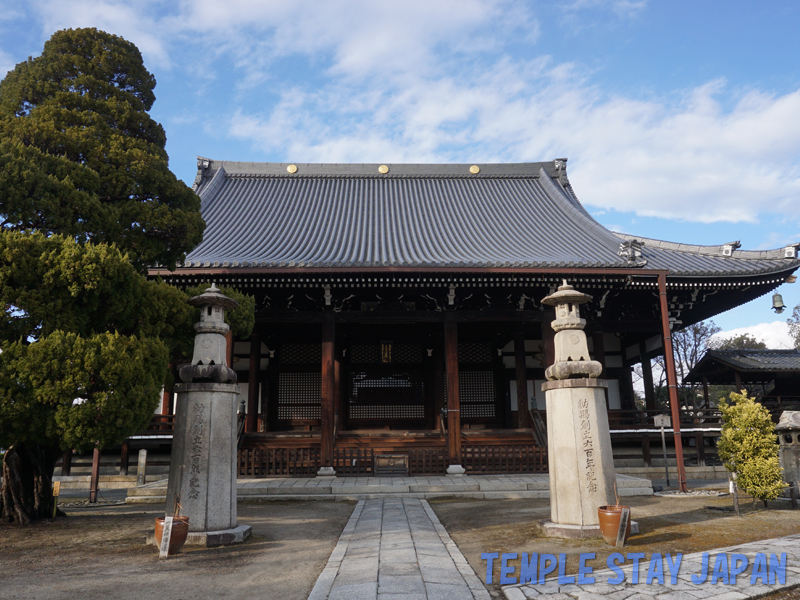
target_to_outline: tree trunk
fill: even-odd
[[[26,525],[35,520],[52,518],[53,512],[52,478],[59,451],[58,447],[47,447],[42,445],[22,443],[13,445],[6,451],[2,467],[3,483],[0,493],[0,518],[11,523]]]

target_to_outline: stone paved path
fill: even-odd
[[[717,549],[707,551],[710,557],[709,576],[713,568],[716,553],[727,553],[729,560],[732,553],[746,554],[749,563],[747,569],[737,577],[736,585],[716,584],[693,584],[690,576],[701,572],[702,553],[684,554],[680,565],[677,583],[672,584],[665,564],[664,584],[645,584],[650,560],[649,554],[639,565],[639,584],[631,584],[633,567],[630,562],[620,568],[625,574],[625,582],[620,585],[611,585],[605,582],[614,575],[611,570],[594,570],[595,584],[583,585],[559,585],[556,577],[549,576],[545,584],[504,586],[502,590],[508,600],[525,600],[533,598],[540,600],[600,600],[605,598],[612,600],[693,600],[701,598],[712,598],[726,600],[742,600],[759,597],[778,590],[800,585],[800,534]],[[762,585],[760,580],[751,585],[751,573],[756,553],[773,554],[779,556],[786,552],[786,577],[785,584]],[[636,552],[636,549],[622,548],[621,553]]]
[[[383,498],[359,501],[334,550],[310,595],[309,600],[489,600],[489,594],[425,500],[412,498]]]

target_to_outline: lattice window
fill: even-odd
[[[281,364],[321,364],[321,344],[287,344],[281,346],[280,358]]]
[[[460,409],[462,418],[495,418],[495,393],[493,373],[489,371],[463,371],[459,371],[459,385]]]
[[[312,420],[321,418],[321,372],[314,373],[280,373],[278,381],[278,397],[277,418],[283,420]]]
[[[424,383],[420,378],[410,373],[400,373],[384,376],[363,372],[355,372],[352,378],[352,392],[349,402],[349,419],[379,420],[402,419],[423,419],[425,415],[424,410]]]
[[[492,359],[491,351],[492,351],[491,345],[483,343],[460,343],[458,346],[458,359],[460,363],[491,363]]]
[[[350,350],[351,354],[351,362],[355,364],[366,364],[371,363],[373,364],[381,362],[380,350],[380,346],[377,342],[373,344],[365,344],[353,345]]]
[[[393,362],[398,363],[422,363],[424,350],[422,346],[411,344],[393,344]]]

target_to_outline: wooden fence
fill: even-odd
[[[320,467],[320,448],[243,448],[238,451],[238,477],[261,477],[284,476],[292,477],[315,476]]]
[[[548,471],[547,456],[547,449],[532,445],[471,445],[462,447],[462,465],[469,475],[487,474],[520,473],[544,473]]]

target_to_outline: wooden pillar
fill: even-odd
[[[498,341],[500,348],[492,348],[493,358],[492,356],[495,399],[495,412],[496,426],[502,428],[510,427],[511,426],[506,417],[506,390],[507,386],[502,353],[503,344]]]
[[[645,397],[646,409],[648,411],[656,411],[656,406],[655,391],[654,386],[651,362],[649,358],[646,357],[646,351],[644,342],[639,342],[639,353],[641,362]]]
[[[267,416],[265,430],[270,431],[274,431],[278,430],[278,408],[280,377],[280,349],[278,346],[270,355],[269,363],[267,373],[268,397],[268,403],[266,409]],[[276,342],[270,342],[270,348],[275,347]]]
[[[128,475],[129,446],[128,440],[122,443],[121,448],[119,474],[124,476]]]
[[[337,433],[343,429],[342,424],[343,415],[342,402],[343,395],[341,385],[341,359],[339,358],[337,352],[337,356],[334,362],[334,409],[335,433]],[[335,434],[333,443],[335,444]]]
[[[228,330],[225,334],[226,344],[226,354],[227,366],[233,369],[233,357],[234,343],[232,331]]]
[[[741,375],[738,371],[734,371],[735,383],[736,388],[738,393],[742,394],[741,393],[743,388],[741,379]]]
[[[594,360],[600,362],[603,368],[599,378],[606,378],[605,356],[603,334],[602,332],[594,332],[592,336]],[[610,408],[609,403],[608,388],[603,388],[607,412]],[[635,405],[633,391],[631,388],[631,403]]]
[[[531,418],[529,408],[526,361],[524,343],[525,335],[521,329],[515,333],[514,342],[517,401],[518,408],[517,413],[517,428],[532,428]]]
[[[317,475],[334,475],[333,464],[334,441],[333,432],[335,393],[335,352],[334,341],[335,335],[334,312],[324,312],[322,326],[322,345],[321,352],[322,356],[321,385],[321,468]]]
[[[675,365],[671,332],[669,321],[666,285],[666,273],[658,274],[658,281],[662,327],[664,346],[665,362],[674,438],[679,488],[682,492],[688,491],[687,487],[680,426],[680,415],[676,369]]]
[[[437,431],[442,431],[442,409],[445,408],[445,402],[446,390],[443,354],[441,341],[440,339],[434,349],[433,355],[434,365],[434,396],[435,400],[434,409],[435,425]],[[446,428],[446,420],[444,424]]]
[[[261,343],[260,337],[257,333],[250,336],[250,355],[248,381],[248,393],[247,414],[245,424],[245,432],[256,432],[258,428],[257,418],[258,416],[259,383],[260,379]]]
[[[89,503],[96,503],[99,484],[100,455],[100,450],[96,448],[93,451],[93,459],[90,480]]]
[[[702,379],[703,390],[704,402],[704,407],[708,409],[709,407],[710,409],[709,390],[707,376],[703,376]]]
[[[438,423],[436,415],[437,409],[435,374],[436,370],[435,366],[436,354],[430,342],[428,342],[425,349],[424,364],[425,371],[424,378],[424,405],[425,427],[428,430],[433,431],[438,428]],[[430,349],[432,354],[428,355],[427,349]]]
[[[544,357],[544,362],[543,369],[546,369],[554,364],[555,360],[555,343],[554,345],[555,332],[552,328],[551,323],[555,318],[555,314],[553,310],[547,310],[543,312],[542,333]]]
[[[170,408],[172,393],[171,386],[167,386],[166,383],[162,391],[161,414],[164,415],[170,414]],[[169,365],[170,372],[172,369],[172,365]]]
[[[64,452],[62,459],[62,469],[61,476],[69,476],[71,472],[71,465],[73,452],[70,448]]]
[[[449,461],[448,474],[463,474],[463,468],[461,468],[461,429],[459,383],[458,358],[457,325],[454,312],[447,312],[445,316],[445,354],[447,402],[448,455]]]

